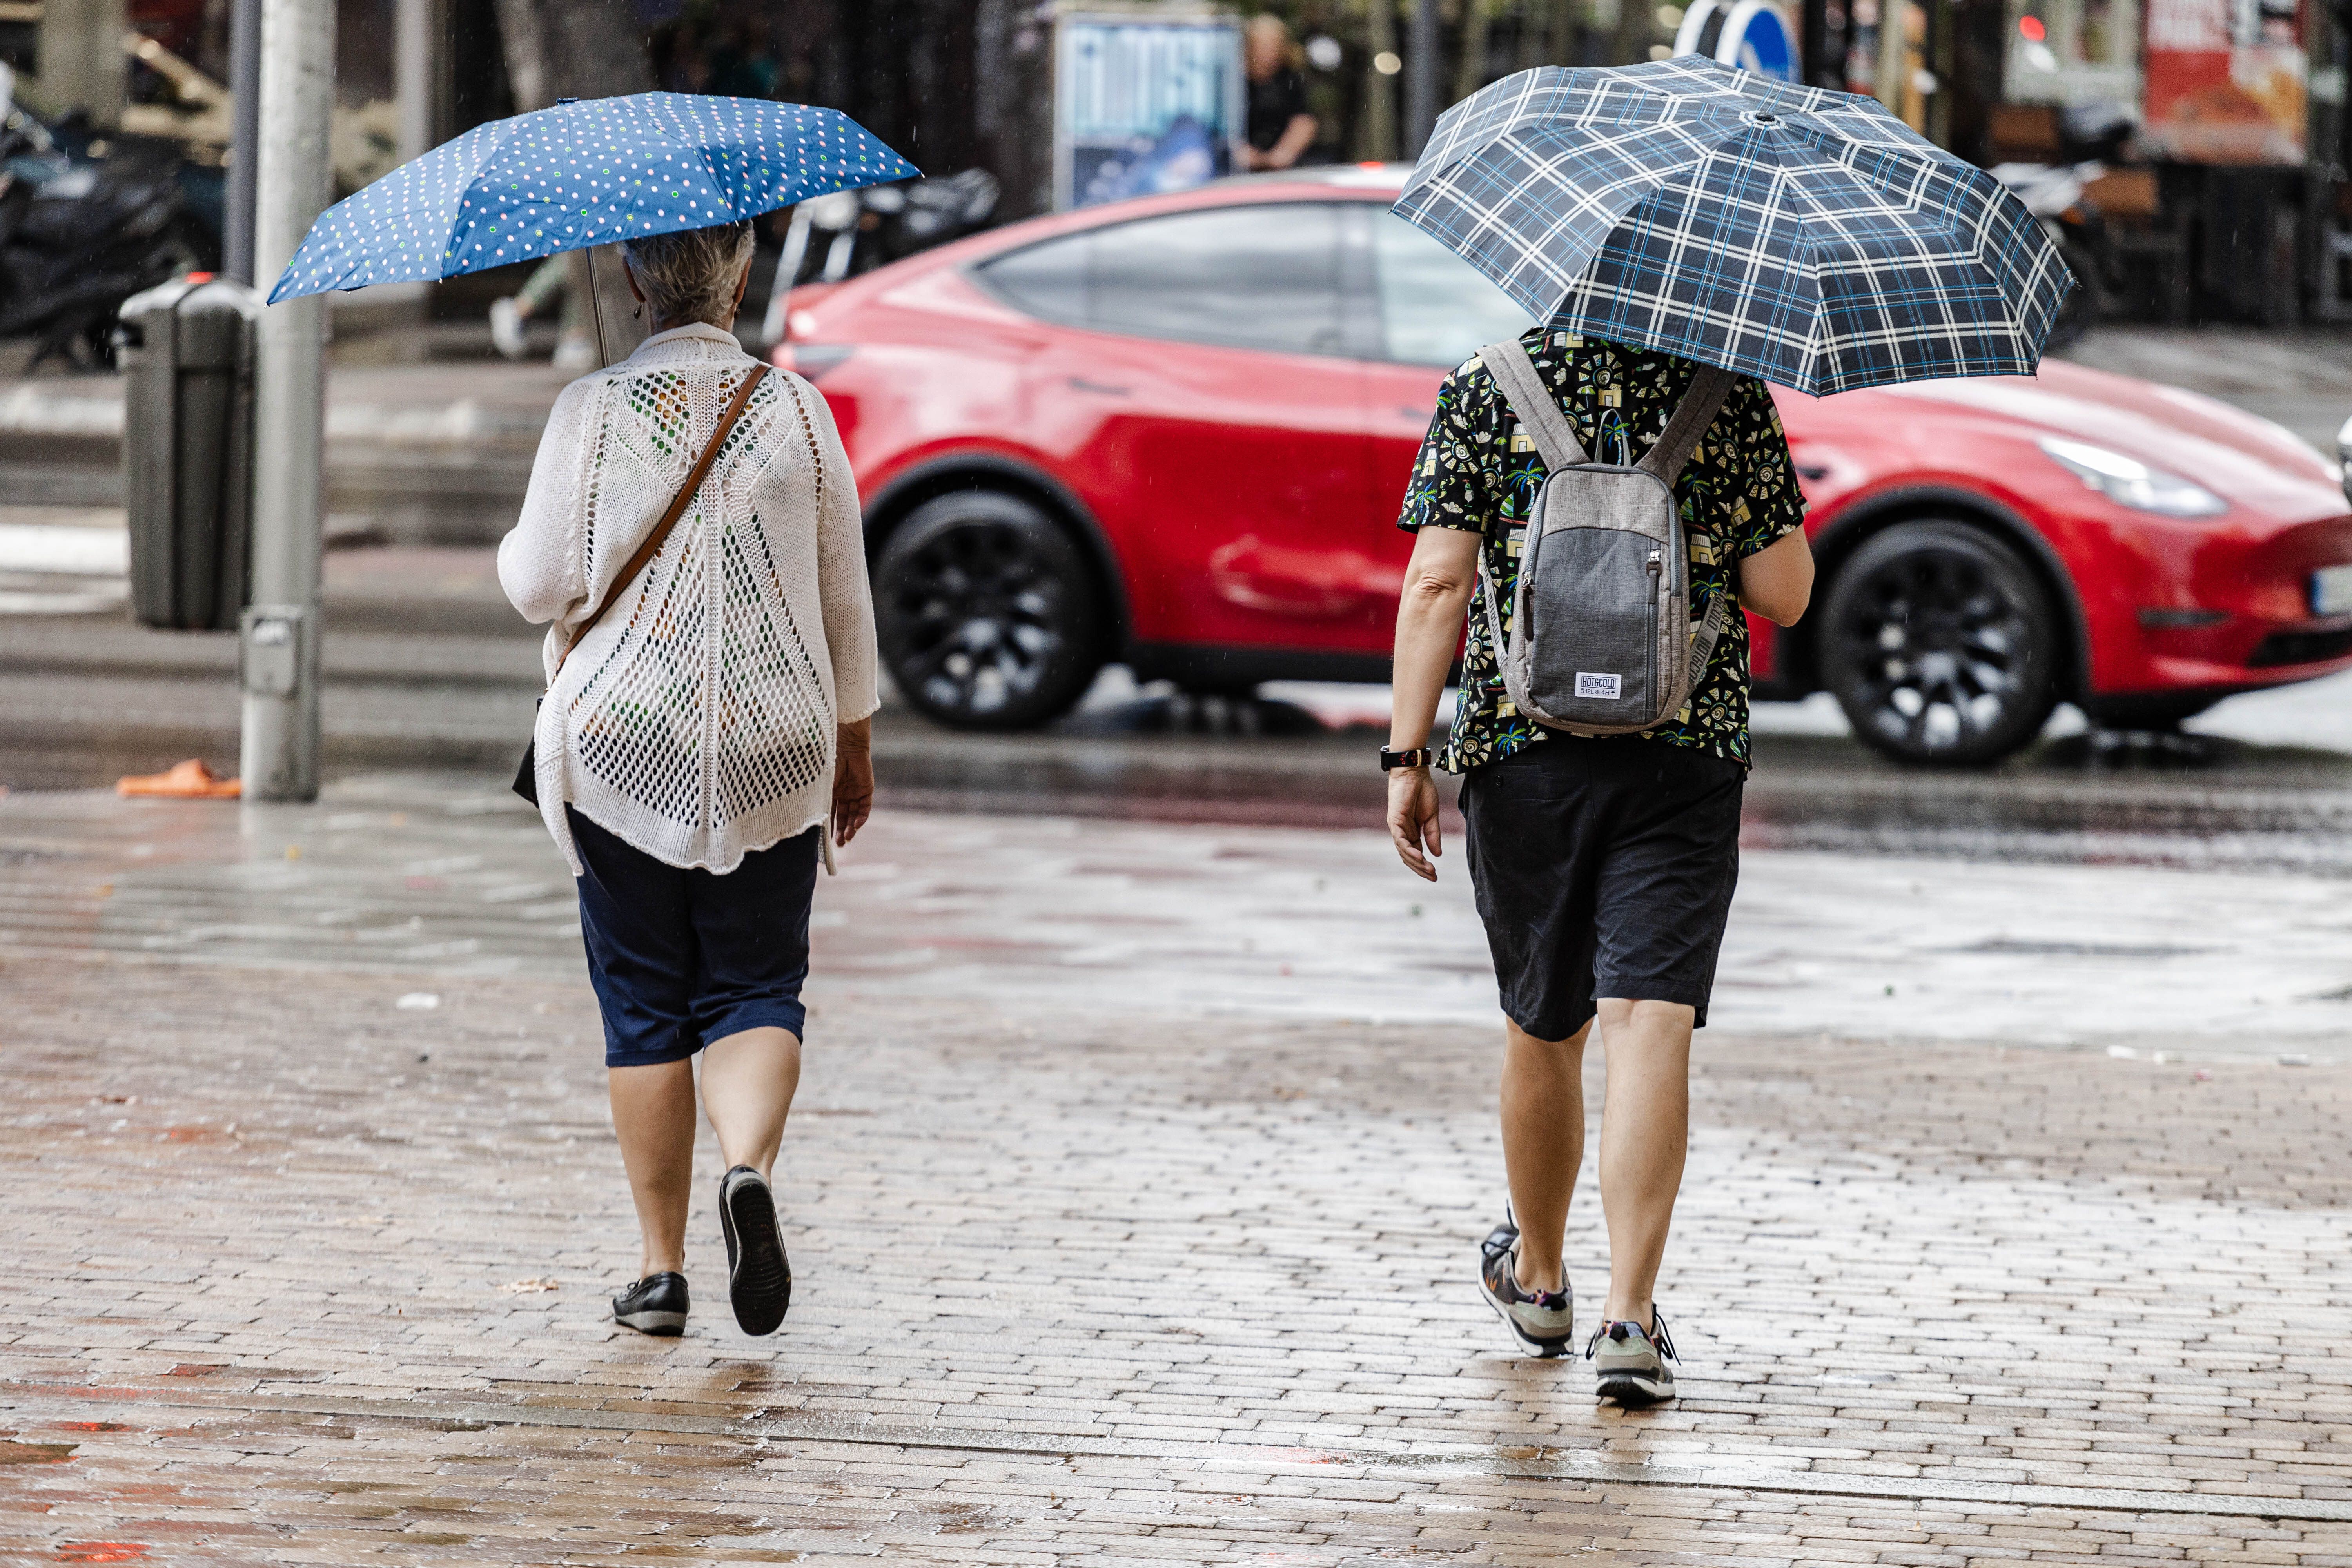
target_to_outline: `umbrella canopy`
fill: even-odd
[[[1627,68],[1528,69],[1488,86],[1445,112],[1393,210],[1456,250],[1542,321],[1615,341],[1654,347],[1816,395],[1937,376],[2031,374],[2072,277],[2039,223],[1990,174],[1931,144],[1869,98],[1776,82],[1695,56]]]
[[[832,110],[746,99],[657,92],[574,101],[481,125],[391,173],[320,216],[275,286],[268,301],[387,282],[436,279],[579,247],[742,219],[820,195],[913,176],[919,172],[850,119]]]

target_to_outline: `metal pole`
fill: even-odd
[[[435,145],[435,108],[434,48],[437,5],[435,0],[394,0],[394,93],[397,114],[397,153],[404,162],[421,156]]]
[[[325,301],[315,295],[266,308],[257,325],[251,605],[240,626],[243,715],[241,769],[247,800],[313,800],[319,787],[319,608],[321,542]],[[331,195],[330,129],[333,93],[335,0],[262,0],[261,119],[271,130],[257,160],[255,256],[258,286],[266,290],[283,268]]]
[[[250,286],[254,277],[254,228],[259,133],[259,88],[261,47],[261,0],[232,0],[230,89],[232,95],[233,134],[227,182],[224,271],[234,280]]]
[[[1438,113],[1438,89],[1439,0],[1416,0],[1410,33],[1407,65],[1406,156],[1417,158],[1432,133]]]

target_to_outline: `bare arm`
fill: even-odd
[[[832,826],[836,846],[847,846],[870,816],[874,790],[874,776],[871,754],[871,718],[866,717],[839,724],[836,766],[833,794]]]
[[[1461,638],[1463,621],[1475,585],[1481,535],[1465,530],[1431,526],[1419,530],[1402,592],[1394,646],[1391,750],[1411,750],[1426,744],[1447,676]],[[1428,858],[1441,855],[1437,792],[1429,766],[1394,769],[1389,775],[1388,826],[1402,861],[1417,875],[1433,882],[1437,875]]]
[[[1316,118],[1310,114],[1301,113],[1292,117],[1274,146],[1259,155],[1255,165],[1261,169],[1276,170],[1292,168],[1313,142],[1318,124]]]
[[[1741,605],[1782,626],[1793,626],[1807,610],[1814,578],[1814,564],[1804,531],[1801,528],[1789,531],[1769,546],[1738,562],[1738,595]]]

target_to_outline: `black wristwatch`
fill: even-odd
[[[1384,774],[1398,768],[1420,767],[1428,765],[1431,760],[1431,750],[1425,746],[1400,752],[1391,750],[1383,746],[1380,752],[1381,766]]]

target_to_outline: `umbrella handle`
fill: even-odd
[[[596,247],[592,244],[587,249],[588,289],[599,354],[599,368],[609,366],[612,363],[601,305],[601,290],[597,284],[594,259]]]

